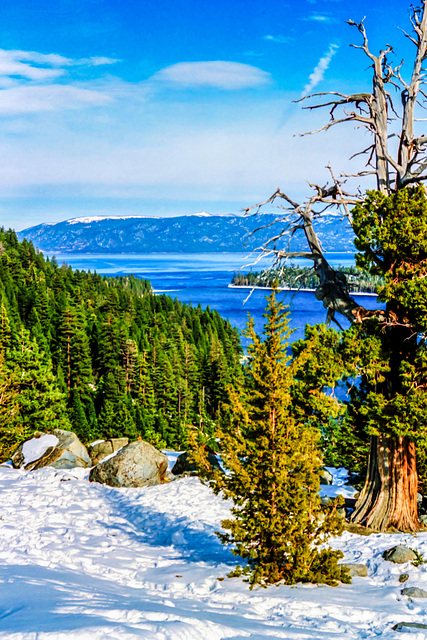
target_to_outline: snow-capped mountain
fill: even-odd
[[[252,250],[260,246],[269,238],[278,234],[281,228],[280,223],[273,224],[277,216],[270,214],[248,217],[233,215],[212,215],[203,212],[179,217],[117,216],[113,217],[97,216],[75,218],[54,224],[46,223],[26,229],[18,233],[19,239],[31,240],[35,246],[44,251],[94,253],[158,253],[234,252]],[[320,238],[326,250],[340,252],[353,251],[353,232],[347,224],[333,216],[328,216],[316,223]],[[294,236],[291,246],[294,250],[306,250],[304,235],[300,232]],[[287,241],[287,237],[277,241],[277,248],[285,248]],[[255,233],[251,234],[255,229],[260,229]]]

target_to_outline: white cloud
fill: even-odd
[[[48,81],[57,78],[64,73],[62,70],[55,68],[43,68],[32,65],[22,61],[23,60],[29,60],[29,57],[25,57],[24,55],[17,55],[25,52],[21,52],[0,50],[0,76],[10,76],[23,78],[34,81],[41,82]]]
[[[305,86],[302,93],[302,97],[307,96],[323,79],[325,72],[328,68],[332,58],[340,47],[336,44],[331,44],[327,52],[320,59],[318,63],[312,73],[309,77],[308,82]]]
[[[151,80],[164,82],[170,84],[188,88],[195,87],[210,87],[228,90],[236,90],[263,86],[271,82],[271,78],[270,74],[256,67],[249,65],[240,63],[223,61],[205,61],[203,62],[186,62],[178,63],[160,70],[152,76]]]
[[[115,63],[119,60],[103,57],[94,57],[78,59],[72,59],[56,54],[46,54],[30,51],[0,49],[0,115],[9,115],[50,111],[58,109],[75,109],[93,105],[102,105],[112,101],[105,90],[90,85],[86,86],[74,84],[68,70],[74,66],[96,67]]]
[[[337,22],[335,18],[329,15],[325,14],[317,14],[317,13],[302,19],[308,21],[313,21],[323,23],[332,23]]]
[[[284,44],[288,43],[293,39],[291,38],[286,36],[280,35],[276,36],[269,34],[264,36],[263,35],[263,40],[269,41],[272,42],[279,44]]]
[[[32,51],[14,50],[6,50],[0,49],[0,56],[7,58],[13,61],[21,61],[32,62],[39,64],[53,66],[64,66],[73,63],[72,59],[67,58],[58,54],[44,54]]]
[[[95,57],[91,57],[86,59],[81,59],[80,61],[76,61],[76,64],[86,64],[90,65],[95,66],[109,65],[117,63],[121,61],[120,59],[109,58],[101,56],[96,57],[95,55]]]
[[[57,54],[44,54],[30,51],[12,50],[8,50],[0,49],[0,77],[10,76],[17,77],[36,82],[47,82],[56,79],[65,73],[64,68],[74,66],[97,66],[114,64],[120,60],[100,56],[80,59],[70,59]]]

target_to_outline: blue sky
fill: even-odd
[[[293,135],[322,125],[328,114],[310,113],[291,102],[310,91],[357,91],[369,89],[370,79],[367,58],[348,45],[359,42],[357,32],[345,24],[345,20],[366,18],[365,23],[373,52],[391,42],[396,48],[395,60],[410,59],[410,46],[397,27],[409,28],[408,7],[403,1],[325,0],[227,0],[55,0],[1,0],[0,15],[0,221],[5,226],[20,229],[43,222],[61,220],[82,215],[175,215],[205,211],[212,213],[237,213],[245,206],[266,198],[279,186],[299,199],[307,190],[307,181],[326,181],[325,165],[330,161],[337,171],[351,167],[347,159],[369,139],[349,126],[328,134],[298,138]]]

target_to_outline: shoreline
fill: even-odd
[[[270,290],[273,288],[266,286],[242,285],[236,285],[229,283],[228,288],[246,289],[263,290]],[[308,288],[302,288],[282,287],[278,287],[278,291],[299,292],[310,292],[314,293],[316,289]],[[361,296],[378,297],[378,293],[364,292],[354,292],[350,291],[349,294],[355,296]]]

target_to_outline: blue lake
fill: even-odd
[[[108,275],[119,275],[132,274],[150,280],[154,290],[165,293],[182,301],[196,306],[200,303],[203,309],[209,305],[241,330],[245,327],[248,313],[255,318],[255,324],[257,332],[262,329],[266,295],[270,292],[262,290],[253,291],[228,287],[235,270],[248,271],[250,267],[241,268],[254,262],[254,257],[249,257],[243,253],[206,253],[202,254],[143,254],[139,255],[73,254],[55,254],[60,265],[63,261],[76,269],[89,270]],[[321,303],[316,300],[312,292],[283,293],[279,296],[289,305],[291,326],[295,331],[292,336],[292,341],[303,337],[305,325],[325,322],[326,312]],[[355,263],[353,254],[337,254],[327,255],[331,264],[348,266]],[[368,308],[376,308],[378,304],[375,297],[355,296],[356,300]],[[255,272],[270,264],[265,259],[252,267]],[[340,318],[340,323],[346,326],[345,321]]]

